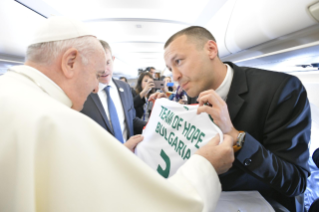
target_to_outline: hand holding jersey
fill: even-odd
[[[197,114],[198,106],[194,105],[185,106],[163,98],[157,100],[152,111],[152,115],[146,127],[143,132],[145,138],[143,142],[138,145],[136,149],[136,155],[139,157],[153,169],[158,171],[162,176],[167,177],[172,176],[177,170],[181,166],[195,153],[199,154],[208,160],[214,167],[217,173],[220,174],[226,171],[230,168],[234,158],[232,147],[233,142],[230,136],[224,136],[225,141],[219,145],[217,144],[222,142],[223,135],[221,131],[206,113]]]
[[[224,134],[226,134],[230,135],[233,139],[233,146],[236,143],[239,132],[234,127],[231,120],[226,102],[213,90],[211,90],[213,89],[201,92],[197,100],[199,103],[199,105],[197,113],[199,114],[203,112],[204,112],[210,115],[214,121],[214,122],[221,130]]]
[[[200,93],[197,100],[199,102],[199,106],[197,112],[197,114],[204,112],[210,115],[210,116],[214,121],[217,126],[220,127],[221,131],[225,134],[227,134],[231,136],[233,140],[233,147],[235,152],[239,150],[241,148],[236,147],[236,145],[235,145],[238,140],[239,135],[239,131],[234,128],[231,120],[226,102],[213,90],[208,90]],[[153,93],[149,98],[149,100],[154,100],[167,97],[164,94],[160,93]]]

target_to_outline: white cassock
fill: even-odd
[[[0,76],[0,211],[7,212],[103,212],[109,211],[114,212],[166,212],[213,211],[220,195],[221,187],[217,174],[211,164],[205,159],[198,155],[193,156],[179,169],[175,175],[166,180],[151,169],[106,131],[88,117],[70,108],[72,103],[60,87],[40,72],[28,66],[19,66],[11,68],[4,76]]]

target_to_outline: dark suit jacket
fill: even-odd
[[[137,94],[135,90],[132,90],[132,94],[134,99],[134,107],[136,111],[136,116],[140,118],[142,118],[144,113],[144,111],[143,107],[146,101],[145,102],[145,98],[141,98],[139,94]]]
[[[234,74],[229,93],[226,101],[231,119],[234,126],[237,130],[245,131],[246,135],[243,147],[236,155],[236,159],[232,168],[227,172],[219,176],[223,191],[258,190],[265,198],[269,197],[277,201],[291,211],[295,211],[295,196],[303,193],[306,188],[307,178],[310,173],[307,161],[309,160],[308,144],[310,137],[311,119],[310,108],[305,89],[301,83],[296,77],[282,73],[267,71],[244,67],[239,67],[231,63],[227,63],[234,69]],[[190,99],[190,103],[195,99]]]
[[[122,105],[114,105],[117,107],[122,107],[124,111],[126,123],[127,131],[128,129],[127,135],[128,135],[127,139],[133,135],[141,133],[143,128],[147,123],[136,117],[133,103],[133,99],[131,89],[127,83],[117,80],[112,79],[117,87],[121,99]],[[113,130],[109,122],[99,97],[97,94],[91,93],[88,97],[81,112],[86,115],[90,117],[94,120],[110,133],[114,135]],[[120,90],[122,87],[123,91]]]

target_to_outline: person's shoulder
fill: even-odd
[[[129,83],[128,85],[127,83],[120,80],[114,79],[113,78],[113,82],[118,86],[123,87],[121,88],[131,90],[130,85],[129,87]]]

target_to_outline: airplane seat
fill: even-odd
[[[295,196],[295,200],[296,212],[302,212],[306,211],[303,209],[305,208],[304,205],[304,193],[301,194],[297,196]]]
[[[315,199],[317,200],[314,200],[309,209],[308,212],[319,212],[319,198]],[[317,148],[314,152],[312,156],[312,158],[316,166],[319,168],[319,148]]]
[[[312,158],[317,167],[319,168],[319,148],[317,148],[314,152],[312,156]]]
[[[311,205],[308,212],[318,212],[319,210],[319,198],[317,198]]]
[[[266,197],[264,197],[269,204],[271,205],[275,212],[291,212],[288,209],[278,202],[270,198]]]

